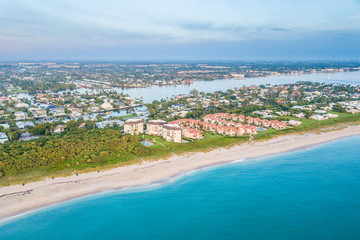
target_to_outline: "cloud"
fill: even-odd
[[[0,5],[0,53],[13,54],[21,51],[30,52],[34,49],[45,52],[53,50],[53,52],[77,49],[86,49],[91,52],[95,49],[108,49],[124,47],[139,48],[150,46],[176,46],[203,44],[209,46],[213,43],[222,43],[226,44],[255,42],[262,41],[276,41],[280,42],[284,39],[296,42],[305,36],[316,40],[316,35],[327,33],[323,36],[331,38],[329,33],[333,32],[333,39],[342,31],[354,33],[360,29],[360,14],[358,1],[350,0],[337,1],[333,0],[324,0],[314,1],[308,0],[296,1],[226,0],[220,1],[210,0],[205,2],[198,0],[169,1],[161,0],[125,0],[121,1],[111,0],[104,0],[100,2],[95,0],[67,0],[57,1],[35,0],[1,0]],[[219,45],[223,50],[225,45]]]

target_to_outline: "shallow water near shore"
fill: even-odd
[[[360,239],[360,160],[360,136],[341,139],[314,147],[309,149],[250,160],[246,160],[186,173],[173,179],[140,188],[108,192],[70,201],[45,209],[31,213],[0,226],[0,239],[179,239]]]

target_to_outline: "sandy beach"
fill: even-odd
[[[175,155],[167,159],[155,161],[144,162],[140,164],[116,168],[107,171],[93,172],[66,177],[62,177],[31,183],[24,185],[17,185],[0,188],[0,219],[3,219],[46,206],[78,197],[113,189],[120,189],[125,187],[138,186],[151,183],[163,179],[178,175],[184,172],[212,165],[226,163],[242,159],[248,159],[290,151],[294,151],[330,141],[340,138],[356,135],[360,135],[360,126],[350,126],[340,130],[317,133],[295,134],[282,136],[269,140],[260,142],[244,144],[225,149],[217,149],[205,153],[199,152],[193,153],[189,153],[179,156]]]

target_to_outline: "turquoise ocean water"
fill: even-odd
[[[225,165],[192,172],[167,183],[137,189],[104,193],[67,202],[29,214],[0,226],[0,239],[88,239],[233,239],[360,239],[360,137],[350,137],[299,151],[251,160],[240,161]]]

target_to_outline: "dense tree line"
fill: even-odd
[[[58,80],[46,81],[38,81],[28,80],[12,79],[11,81],[12,85],[19,87],[23,90],[25,90],[31,92],[36,92],[48,90],[59,91],[70,89],[71,90],[75,89],[76,87],[74,84],[70,83],[64,83]]]
[[[6,142],[4,145],[0,146],[0,175],[12,175],[20,173],[29,172],[35,169],[43,169],[50,172],[56,170],[71,168],[83,169],[83,168],[102,165],[108,163],[124,162],[132,159],[136,156],[144,156],[149,154],[149,149],[143,146],[137,137],[128,135],[123,136],[120,130],[116,129],[94,129],[90,130],[84,129],[76,129],[75,131],[66,133],[59,136],[47,136],[34,140],[25,142],[21,141]]]

